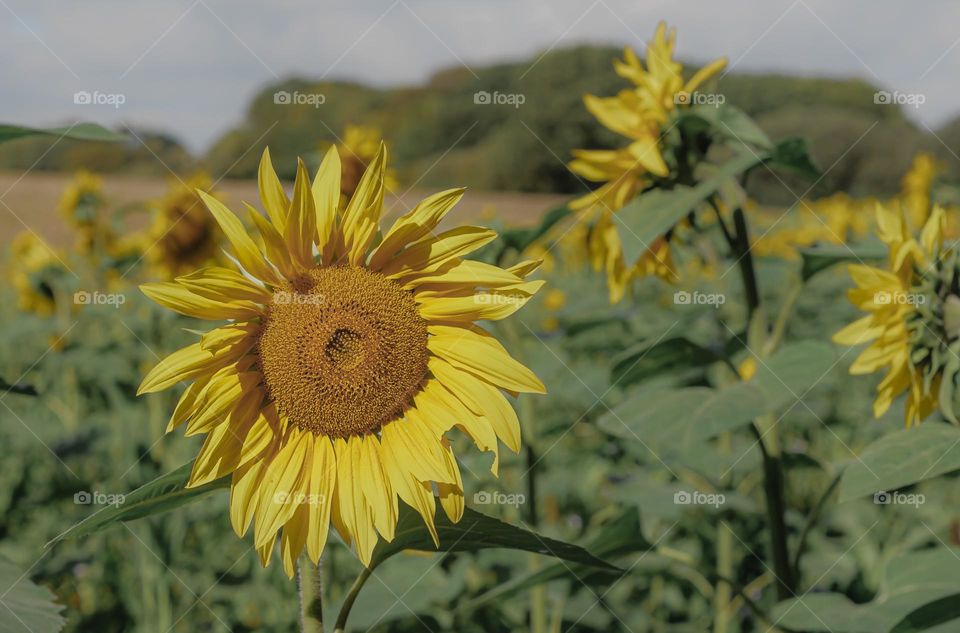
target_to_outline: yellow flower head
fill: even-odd
[[[185,182],[175,182],[165,197],[153,204],[153,221],[143,243],[147,258],[155,272],[162,277],[168,279],[218,261],[220,252],[220,234],[213,219],[196,191],[209,189],[212,183],[208,175],[199,172]]]
[[[76,249],[82,255],[89,255],[107,231],[102,214],[105,204],[102,181],[99,177],[85,170],[78,170],[73,180],[63,193],[58,206],[60,214],[76,232]]]
[[[585,220],[600,215],[594,231],[597,235],[590,242],[591,257],[596,266],[603,268],[607,275],[611,301],[621,300],[629,280],[636,276],[655,274],[667,280],[677,278],[669,259],[669,245],[666,241],[651,246],[638,262],[628,265],[623,259],[621,243],[611,215],[621,208],[655,179],[668,176],[669,168],[661,152],[660,141],[673,110],[691,105],[690,94],[725,67],[726,59],[718,59],[698,71],[687,81],[683,80],[683,66],[673,59],[676,32],[660,22],[652,41],[647,45],[645,65],[631,49],[626,49],[623,60],[614,62],[615,72],[635,85],[611,97],[603,98],[590,95],[584,97],[585,105],[601,124],[630,140],[626,146],[615,150],[574,150],[570,170],[588,180],[603,183],[599,188],[573,202],[571,207],[582,212]]]
[[[900,207],[889,208],[877,204],[877,233],[889,249],[886,268],[877,268],[859,264],[849,266],[849,272],[857,287],[848,291],[849,300],[868,315],[852,323],[833,336],[835,343],[852,346],[870,342],[849,369],[852,374],[868,374],[887,368],[887,374],[878,386],[874,409],[875,416],[879,417],[888,410],[894,398],[907,391],[906,425],[918,424],[936,408],[941,376],[931,354],[939,354],[927,341],[931,336],[937,342],[941,338],[934,330],[942,328],[942,324],[933,323],[927,314],[930,303],[940,300],[927,288],[936,270],[942,262],[941,254],[944,219],[944,211],[937,206],[924,226],[918,241],[911,233],[904,212]]]
[[[35,234],[30,232],[21,232],[13,241],[11,248],[11,260],[8,272],[8,277],[17,295],[17,305],[20,310],[42,316],[49,316],[55,311],[57,295],[55,287],[57,278],[65,275],[66,269],[57,254]]]
[[[463,195],[463,189],[448,190],[426,198],[378,238],[384,190],[385,150],[382,143],[349,201],[341,207],[341,162],[336,148],[328,151],[312,184],[301,160],[291,199],[283,189],[265,152],[259,169],[260,196],[266,215],[247,207],[264,243],[262,251],[235,215],[213,196],[198,192],[223,231],[241,269],[209,267],[168,282],[145,284],[141,290],[155,301],[188,316],[227,322],[160,362],[144,379],[139,393],[155,392],[191,380],[173,414],[167,430],[186,424],[186,435],[207,434],[188,483],[191,487],[231,475],[230,519],[238,536],[254,525],[254,543],[264,564],[269,561],[279,529],[284,569],[292,577],[296,558],[304,546],[313,562],[318,561],[331,523],[366,565],[379,538],[394,539],[400,499],[420,514],[436,540],[434,484],[443,510],[455,522],[464,511],[463,486],[447,432],[457,425],[483,450],[493,452],[492,472],[497,473],[499,439],[515,452],[521,443],[518,418],[503,392],[545,392],[542,382],[474,321],[503,319],[519,309],[544,283],[524,280],[539,264],[528,260],[506,270],[464,257],[496,238],[495,232],[470,225],[434,234],[437,225]]]

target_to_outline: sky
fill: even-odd
[[[170,132],[194,151],[203,151],[220,135],[242,121],[248,102],[264,85],[290,77],[349,79],[381,86],[416,84],[443,68],[463,65],[479,76],[489,62],[530,59],[547,50],[586,42],[633,46],[641,50],[660,19],[678,27],[678,56],[682,61],[701,62],[727,55],[732,70],[747,72],[778,71],[807,76],[861,77],[908,101],[908,116],[931,129],[960,113],[960,28],[960,2],[933,0],[907,3],[897,0],[673,0],[275,0],[271,2],[240,0],[43,0],[0,0],[0,84],[0,122],[45,126],[86,119],[109,125],[121,123]],[[90,92],[92,103],[75,103],[75,93]]]

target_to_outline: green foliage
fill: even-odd
[[[0,633],[56,633],[62,629],[64,620],[60,613],[63,607],[53,602],[54,597],[48,589],[34,584],[26,577],[26,573],[4,558],[0,557],[0,603],[2,607],[0,614]]]

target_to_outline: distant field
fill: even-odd
[[[25,174],[8,172],[0,174],[0,247],[4,247],[19,233],[27,228],[36,232],[55,246],[68,246],[71,240],[69,231],[58,215],[57,206],[61,194],[72,178],[69,174],[36,172]],[[451,214],[450,221],[457,224],[471,222],[482,216],[498,216],[510,225],[528,225],[534,223],[542,213],[564,201],[567,196],[503,192],[478,192],[468,191],[462,202]],[[105,192],[114,209],[161,197],[170,184],[161,178],[121,176],[104,176]],[[225,180],[217,184],[216,189],[222,192],[231,206],[239,207],[241,201],[257,202],[256,182],[252,181]],[[385,202],[385,216],[390,217],[402,214],[431,191],[412,190],[398,195],[390,195]],[[128,218],[127,227],[141,228],[146,222],[145,213],[133,211]]]

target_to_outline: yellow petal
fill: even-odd
[[[358,557],[365,566],[369,564],[377,539],[369,506],[365,501],[362,488],[362,473],[359,467],[361,459],[359,455],[361,439],[353,435],[349,440],[337,439],[335,445],[337,457],[337,495],[340,517],[345,527],[350,534]]]
[[[288,278],[292,277],[295,273],[289,252],[283,237],[270,221],[251,205],[244,203],[247,209],[250,218],[260,233],[268,259]]]
[[[169,433],[189,419],[196,412],[197,408],[202,402],[200,395],[203,390],[206,386],[209,380],[205,378],[191,383],[185,390],[181,396],[168,424],[165,432]]]
[[[367,435],[358,439],[357,462],[356,466],[361,478],[361,485],[364,497],[370,508],[374,524],[381,535],[386,541],[393,541],[397,522],[398,504],[396,495],[384,470],[381,443],[375,435]]]
[[[545,283],[543,279],[505,287],[480,291],[463,296],[433,296],[416,294],[415,299],[420,303],[419,312],[425,319],[433,321],[446,321],[469,322],[481,320],[499,320],[510,316],[522,307]]]
[[[240,450],[245,436],[258,413],[257,408],[253,403],[260,401],[257,397],[243,399],[231,413],[227,421],[213,429],[206,438],[195,461],[187,487],[196,487],[213,481],[235,471],[239,464]]]
[[[188,381],[204,375],[209,376],[227,365],[235,362],[250,350],[241,345],[224,347],[214,352],[204,350],[199,342],[183,348],[162,359],[144,378],[138,390],[138,395],[161,391],[181,381]]]
[[[443,325],[429,325],[428,330],[429,335],[427,343],[429,351],[455,366],[473,373],[490,383],[511,391],[520,392],[545,393],[546,388],[530,369],[511,357],[505,348],[492,336],[477,326],[469,328]]]
[[[450,262],[434,272],[421,276],[411,277],[404,285],[404,289],[428,287],[433,288],[445,288],[451,286],[457,286],[471,289],[477,286],[492,288],[515,285],[524,282],[521,277],[497,266],[474,260],[457,259]]]
[[[451,522],[457,523],[462,517],[464,509],[463,486],[459,468],[452,450],[448,441],[444,440],[443,444],[445,460],[448,470],[455,480],[454,484],[438,484],[438,491],[441,505]]]
[[[285,227],[286,217],[290,202],[273,167],[270,155],[269,148],[265,148],[261,158],[258,173],[258,185],[261,201],[274,227],[278,233],[283,234]]]
[[[443,218],[459,201],[465,191],[464,187],[439,192],[424,199],[409,212],[397,219],[371,257],[370,268],[377,271],[403,248],[431,234]]]
[[[360,265],[364,261],[367,251],[377,232],[382,208],[384,189],[383,179],[386,161],[386,147],[381,143],[378,153],[367,167],[358,185],[343,214],[342,227],[347,258],[351,265]]]
[[[341,161],[336,146],[330,146],[316,174],[312,187],[316,214],[317,244],[319,250],[325,263],[329,263],[331,256],[331,248],[337,241],[334,237],[336,219],[340,201]]]
[[[257,502],[259,498],[257,494],[262,477],[265,470],[266,460],[256,460],[240,466],[232,473],[230,500],[230,514],[231,524],[236,534],[242,537],[256,513]]]
[[[212,266],[176,278],[176,282],[194,294],[224,303],[240,301],[249,301],[262,304],[270,301],[271,293],[264,287],[255,283],[235,270],[222,267]]]
[[[309,440],[309,434],[293,428],[288,431],[289,435],[268,466],[260,486],[255,523],[255,544],[259,546],[273,540],[278,529],[289,520],[299,504],[295,502],[305,494],[306,482],[309,481],[311,455],[308,450],[313,445]]]
[[[260,316],[261,308],[251,301],[241,300],[226,302],[220,301],[196,294],[176,282],[155,282],[142,284],[140,288],[143,293],[158,304],[184,315],[208,320],[248,319]]]
[[[436,501],[430,484],[422,482],[407,469],[408,463],[404,461],[402,457],[392,451],[384,450],[384,457],[385,469],[389,476],[393,487],[404,502],[420,514],[436,546],[439,547],[439,540],[434,521],[436,510]]]
[[[218,200],[202,191],[196,191],[211,212],[231,244],[240,265],[249,273],[260,280],[276,285],[281,281],[273,267],[264,258],[251,237],[247,233],[237,216]]]
[[[313,195],[310,186],[310,182],[304,162],[298,158],[298,168],[294,188],[294,196],[289,208],[284,231],[284,237],[293,261],[306,270],[314,266],[313,246],[316,230],[316,212]]]
[[[217,372],[211,379],[201,395],[202,400],[196,413],[188,423],[185,433],[187,437],[202,433],[207,433],[224,421],[227,415],[242,401],[247,406],[255,406],[258,412],[264,396],[263,390],[257,387],[261,378],[259,372],[237,372],[233,365]]]
[[[406,465],[406,469],[421,481],[442,481],[447,482],[448,476],[439,442],[439,438],[432,434],[416,409],[411,408],[405,414],[407,418],[392,421],[382,427],[382,451],[390,454],[400,462]]]
[[[313,508],[307,503],[299,504],[293,515],[283,528],[280,551],[284,570],[289,579],[293,579],[297,569],[297,559],[304,547],[308,536],[308,528],[309,516]]]
[[[432,239],[422,241],[408,248],[387,263],[382,269],[383,274],[395,279],[401,280],[408,275],[417,275],[435,271],[447,262],[466,255],[493,241],[497,236],[496,232],[480,227],[464,226],[447,231]]]
[[[329,530],[331,511],[334,499],[337,471],[336,458],[332,444],[328,438],[323,436],[315,436],[314,441],[313,458],[309,492],[316,505],[311,512],[309,518],[309,530],[307,540],[308,555],[313,562],[317,563],[324,548]]]

